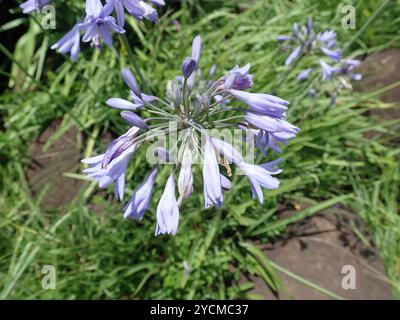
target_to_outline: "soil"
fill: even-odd
[[[391,299],[391,288],[385,275],[384,267],[377,251],[371,243],[365,244],[358,238],[349,225],[354,225],[365,234],[366,226],[357,218],[355,214],[340,210],[338,214],[322,213],[302,221],[289,227],[277,241],[262,248],[267,258],[280,266],[301,277],[319,286],[332,292],[345,299]],[[283,285],[279,293],[275,294],[269,289],[261,278],[251,276],[246,279],[254,282],[255,286],[251,292],[263,299],[271,300],[284,299],[311,300],[334,299],[282,273],[278,272],[281,277]],[[355,274],[355,288],[342,288],[342,282],[348,271],[342,275],[343,266],[354,266]]]
[[[363,75],[363,80],[355,84],[355,88],[357,91],[364,92],[380,89],[396,82],[400,81],[400,49],[391,49],[373,54],[367,57],[361,64],[357,71]],[[395,107],[383,110],[373,110],[371,114],[385,120],[388,120],[400,117],[400,85],[384,93],[381,97],[382,102],[395,103]]]
[[[79,150],[77,141],[78,133],[75,128],[71,128],[59,138],[46,150],[43,149],[46,143],[56,131],[60,125],[60,121],[54,121],[37,139],[30,149],[29,154],[32,160],[28,167],[26,174],[31,189],[34,196],[38,196],[45,188],[47,189],[41,202],[42,209],[48,210],[62,206],[71,202],[78,193],[83,181],[63,176],[65,173],[70,172],[75,173],[79,171],[80,166],[81,150]]]

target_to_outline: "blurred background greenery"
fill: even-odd
[[[127,130],[117,111],[104,104],[109,97],[125,97],[127,91],[118,74],[122,66],[130,65],[123,42],[114,35],[115,50],[106,48],[102,51],[84,48],[77,64],[49,49],[74,23],[84,10],[84,1],[54,1],[57,12],[57,30],[42,30],[35,17],[22,15],[17,4],[10,5],[7,18],[0,28],[1,35],[0,164],[0,299],[65,299],[161,299],[165,298],[198,299],[258,298],[250,292],[254,284],[240,281],[244,272],[257,275],[275,292],[282,284],[276,271],[280,268],[267,258],[258,247],[280,236],[287,226],[328,208],[339,206],[358,214],[368,227],[384,262],[387,274],[393,286],[394,297],[400,297],[400,218],[398,213],[399,169],[398,118],[376,122],[368,111],[391,107],[378,99],[382,91],[348,92],[340,96],[336,108],[329,107],[329,97],[305,98],[308,83],[298,83],[295,78],[302,65],[290,73],[276,94],[290,101],[289,120],[303,130],[283,151],[283,171],[279,190],[265,191],[266,202],[262,205],[252,200],[248,183],[243,177],[235,177],[233,189],[225,195],[222,209],[202,210],[201,184],[195,186],[195,194],[182,206],[179,230],[176,236],[154,237],[156,205],[163,187],[155,188],[151,207],[140,223],[122,219],[122,204],[115,200],[111,190],[102,191],[92,182],[83,180],[79,159],[103,151],[109,140]],[[167,80],[178,75],[183,58],[189,54],[192,38],[199,33],[203,39],[202,69],[206,70],[216,62],[219,74],[237,65],[252,64],[256,92],[270,92],[276,86],[278,75],[286,71],[283,63],[287,53],[280,51],[276,39],[278,35],[290,33],[293,22],[304,23],[313,16],[315,29],[334,28],[342,47],[347,47],[346,56],[361,58],[384,49],[400,47],[400,9],[398,1],[347,1],[357,9],[357,30],[341,29],[341,3],[334,1],[267,1],[208,1],[170,1],[160,12],[160,23],[156,25],[128,20],[126,31],[138,64],[153,93],[163,96]],[[127,198],[149,169],[141,149],[130,163],[127,179]],[[57,271],[57,290],[42,290],[42,265],[53,265]],[[52,151],[63,138],[69,146],[47,162],[38,162],[41,152]],[[294,206],[295,214],[281,218],[278,213]],[[295,203],[308,204],[299,209]],[[373,138],[366,133],[375,131]]]

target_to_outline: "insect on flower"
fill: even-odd
[[[164,190],[157,207],[156,215],[157,219],[156,234],[175,234],[178,228],[179,218],[179,209],[184,200],[191,196],[196,186],[203,188],[204,208],[223,206],[223,192],[231,188],[232,165],[236,166],[249,180],[253,197],[262,203],[264,199],[262,188],[274,189],[279,187],[279,181],[275,176],[283,170],[275,169],[280,159],[258,165],[247,161],[241,151],[225,139],[216,136],[214,132],[224,128],[230,130],[237,129],[241,135],[249,132],[256,137],[256,144],[265,156],[266,148],[280,152],[278,143],[285,143],[299,132],[299,128],[286,121],[285,115],[289,102],[273,95],[243,91],[253,86],[253,78],[250,72],[250,64],[243,67],[236,66],[215,81],[208,79],[215,74],[215,65],[210,71],[206,80],[202,79],[199,64],[202,48],[202,40],[199,35],[193,39],[191,56],[184,59],[181,68],[181,75],[168,82],[165,99],[143,93],[131,71],[127,68],[121,71],[122,78],[130,90],[130,100],[113,97],[106,102],[110,107],[122,110],[121,116],[131,127],[128,131],[110,144],[104,154],[81,160],[90,166],[83,171],[90,177],[96,180],[102,189],[114,183],[115,193],[119,199],[123,199],[125,180],[125,173],[129,160],[133,157],[136,150],[154,137],[177,135],[177,139],[167,147],[161,146],[154,149],[157,162],[152,170],[134,192],[124,209],[124,218],[141,219],[149,206],[161,162],[171,166]],[[196,163],[201,163],[203,183],[201,183],[193,168]],[[227,104],[236,100],[248,107],[241,108],[230,107]],[[151,114],[146,119],[138,114]]]

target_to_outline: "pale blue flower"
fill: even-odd
[[[82,39],[83,42],[91,42],[92,45],[96,47],[100,47],[100,39],[102,39],[107,46],[112,47],[112,39],[111,34],[112,32],[119,33],[125,33],[125,30],[121,26],[117,25],[115,18],[111,16],[113,10],[113,6],[114,0],[108,1],[104,7],[100,0],[86,0],[86,17],[83,23],[78,24],[79,28],[86,31],[85,32]]]
[[[115,11],[116,12],[118,24],[122,27],[124,27],[125,21],[125,14],[124,9],[133,17],[138,20],[147,19],[153,22],[157,22],[158,18],[157,11],[150,5],[146,1],[142,0],[109,0],[106,2],[113,2]],[[166,1],[158,0],[150,0],[150,4],[151,3],[157,6],[164,6]]]
[[[73,61],[77,61],[80,50],[80,31],[78,25],[75,25],[72,29],[57,42],[53,45],[51,47],[52,50],[57,50],[59,53],[64,54],[70,53],[71,59]]]
[[[285,100],[275,96],[267,94],[253,93],[237,90],[232,89],[228,91],[232,96],[241,101],[245,103],[249,106],[251,110],[256,112],[270,115],[272,114],[281,117],[287,109],[287,106],[289,102]]]
[[[300,52],[301,54],[302,47],[300,44],[287,58],[285,61],[285,65],[287,66],[291,64],[298,56],[299,58]]]
[[[164,191],[160,199],[159,203],[157,207],[157,224],[156,228],[155,235],[164,234],[171,234],[175,235],[177,231],[179,222],[179,210],[178,205],[175,194],[175,187],[174,174],[171,174],[167,181]]]
[[[33,12],[38,12],[45,6],[50,3],[50,0],[30,0],[23,2],[20,6],[24,14],[29,14]]]
[[[234,68],[229,71],[228,75],[225,80],[224,84],[224,88],[227,89],[231,89],[244,90],[250,88],[253,84],[253,80],[252,82],[253,77],[249,72],[251,65],[247,63],[244,67],[240,68],[237,64]]]
[[[204,149],[203,179],[204,198],[205,204],[205,209],[214,206],[221,207],[223,199],[222,193],[220,173],[216,156],[215,151],[212,145],[210,138],[206,138]]]
[[[306,80],[308,77],[310,73],[313,69],[314,68],[307,68],[307,69],[300,72],[297,77],[297,80],[302,81]]]
[[[258,198],[259,202],[263,204],[264,198],[263,193],[261,188],[274,189],[279,188],[279,180],[271,175],[279,173],[278,169],[273,171],[268,170],[270,166],[268,163],[263,166],[261,165],[254,165],[243,162],[238,165],[238,169],[239,168],[246,174],[250,181],[253,198],[254,199]]]
[[[341,51],[340,49],[332,50],[329,49],[324,47],[321,47],[321,51],[332,60],[332,61],[337,62],[341,59]]]
[[[331,80],[334,74],[336,74],[338,71],[338,69],[327,64],[324,60],[320,59],[320,63],[322,70],[322,80]]]
[[[133,143],[133,138],[137,135],[139,128],[133,127],[109,145],[105,153],[101,155],[81,160],[85,163],[89,164],[89,168],[83,170],[88,176],[98,182],[100,188],[105,188],[115,182],[115,192],[118,198],[121,200],[123,199],[125,184],[125,173],[129,160],[137,148],[137,144]]]
[[[144,214],[147,210],[151,200],[152,196],[152,190],[157,174],[157,167],[151,171],[151,172],[146,178],[142,184],[138,186],[133,195],[127,204],[124,209],[124,218],[128,218],[141,220]]]

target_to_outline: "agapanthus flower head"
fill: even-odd
[[[354,72],[353,69],[359,65],[359,60],[343,59],[341,49],[337,47],[337,36],[336,32],[332,30],[328,30],[315,34],[312,20],[310,18],[306,25],[300,26],[296,23],[294,24],[292,34],[288,36],[279,36],[278,40],[283,42],[283,48],[292,50],[285,60],[285,66],[293,65],[293,61],[300,63],[301,58],[307,55],[312,57],[307,59],[308,66],[297,74],[297,81],[304,81],[308,79],[312,73],[317,77],[321,76],[320,88],[310,88],[308,92],[308,97],[315,97],[318,89],[331,97],[331,104],[335,105],[338,91],[342,89],[352,89],[351,83],[347,80],[360,81],[363,75]],[[257,142],[261,149],[266,145],[266,136],[258,133]],[[250,114],[250,121],[257,121],[257,119],[252,119]],[[319,73],[314,71],[320,69]]]
[[[202,79],[202,73],[199,65],[202,46],[201,39],[199,35],[193,40],[191,56],[185,59],[181,68],[182,74],[169,81],[167,85],[166,98],[155,97],[142,92],[133,74],[127,69],[123,69],[121,74],[131,93],[131,101],[115,97],[108,99],[107,104],[112,107],[125,110],[120,115],[131,127],[128,131],[109,145],[105,154],[84,160],[89,166],[84,172],[99,182],[99,187],[106,187],[115,182],[116,195],[122,200],[127,163],[137,149],[156,137],[160,140],[167,140],[173,136],[178,138],[166,146],[154,148],[155,161],[149,161],[153,169],[140,186],[136,188],[124,211],[124,217],[141,219],[149,207],[152,191],[156,187],[155,178],[163,162],[166,166],[169,176],[164,184],[164,190],[157,207],[156,214],[157,219],[156,234],[175,234],[178,228],[180,206],[197,190],[202,188],[205,208],[222,206],[224,199],[223,193],[231,188],[232,184],[229,178],[234,170],[248,176],[253,196],[263,203],[263,188],[274,189],[279,187],[279,181],[275,176],[282,171],[275,168],[277,161],[257,165],[251,162],[256,158],[254,153],[247,157],[242,152],[243,148],[224,136],[219,136],[219,129],[224,128],[231,132],[237,128],[242,142],[244,134],[250,133],[263,154],[269,149],[280,153],[279,144],[285,144],[299,132],[299,128],[286,121],[286,111],[290,102],[273,95],[243,91],[253,86],[253,78],[250,72],[250,63],[242,67],[236,66],[216,80],[210,80],[217,70],[214,65],[208,74],[206,80]],[[229,106],[227,101],[241,103],[241,108]],[[193,167],[200,164],[202,174],[197,174]],[[138,114],[151,114],[147,119]]]
[[[24,14],[29,14],[35,12],[39,12],[42,8],[50,3],[50,0],[28,0],[24,2],[23,2],[20,6]]]
[[[335,48],[336,44],[336,32],[332,30],[321,32],[316,35],[313,28],[313,22],[311,17],[304,26],[303,24],[300,28],[296,22],[293,26],[293,31],[291,35],[284,35],[278,36],[278,40],[285,43],[285,49],[293,50],[291,52],[285,61],[285,65],[288,66],[295,60],[303,54],[307,55],[319,52],[321,52],[332,60],[336,62],[341,59],[341,49]]]

